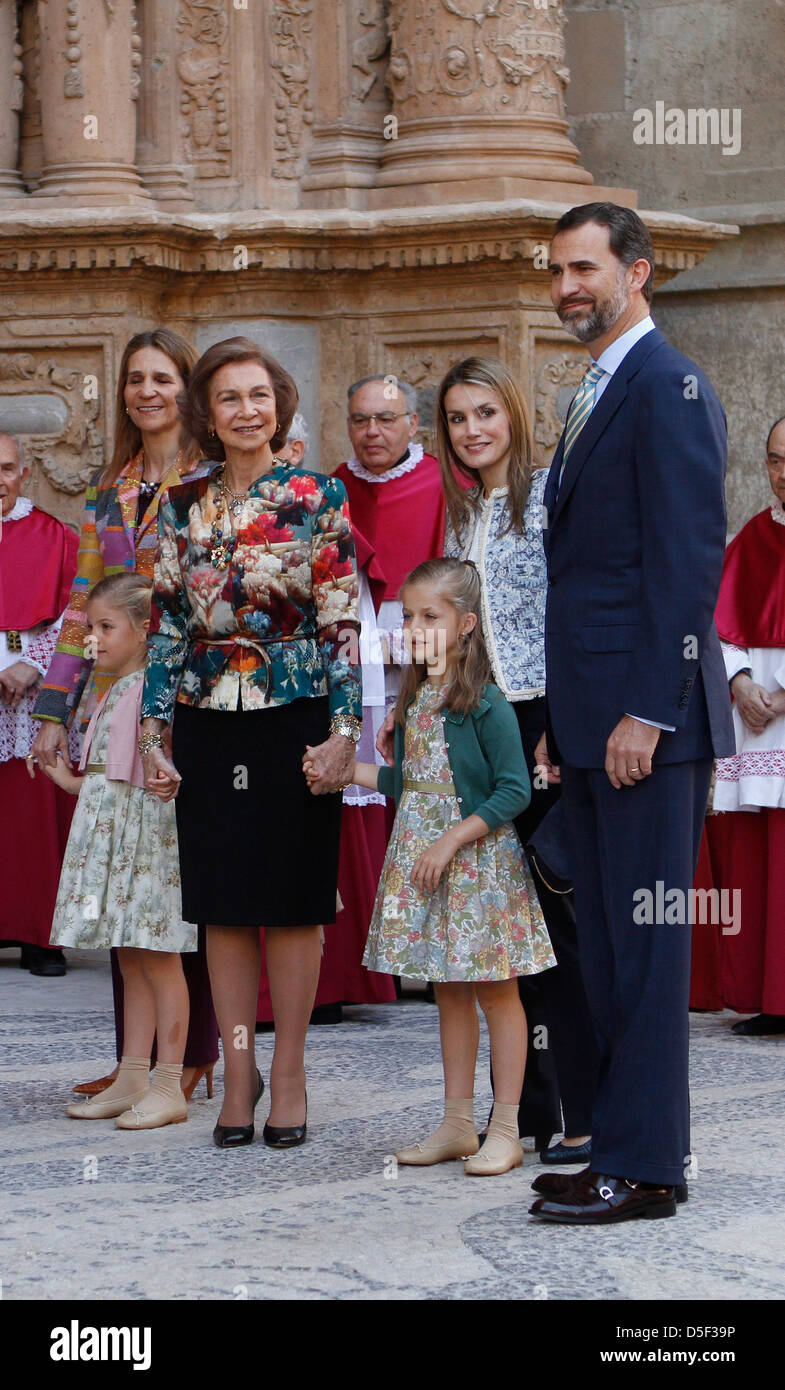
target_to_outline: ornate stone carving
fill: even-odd
[[[352,93],[355,99],[362,102],[366,101],[382,73],[382,62],[388,51],[390,39],[386,21],[386,5],[383,0],[370,0],[368,6],[362,4],[355,18],[364,31],[352,42],[352,68],[358,73]]]
[[[585,372],[587,359],[585,351],[577,347],[572,351],[565,351],[549,354],[540,364],[536,376],[535,417],[535,437],[538,444],[550,452],[557,444],[563,429],[570,403]]]
[[[23,437],[28,461],[38,467],[57,491],[72,496],[81,493],[92,475],[104,462],[103,438],[99,422],[100,402],[87,388],[84,367],[86,360],[99,382],[102,375],[100,355],[96,350],[86,353],[81,349],[63,353],[58,361],[45,352],[12,351],[0,353],[0,396],[19,395],[21,387],[31,393],[57,396],[67,407],[67,422],[59,434],[31,434]],[[80,366],[73,365],[78,356]]]
[[[276,0],[271,12],[272,50],[271,66],[276,84],[274,133],[273,137],[274,159],[271,173],[274,178],[299,179],[304,166],[304,128],[313,124],[313,102],[308,94],[311,77],[311,37],[313,29],[313,0]]]
[[[228,118],[228,18],[225,0],[180,0],[176,23],[177,31],[185,36],[177,62],[177,70],[182,86],[180,108],[182,115],[186,157],[196,168],[197,178],[225,177],[229,174],[230,128]]]
[[[131,96],[133,101],[138,101],[141,82],[141,67],[142,63],[141,40],[138,30],[138,21],[136,3],[132,0],[131,11],[132,34],[131,41],[132,50],[131,55]]]
[[[80,44],[80,24],[78,0],[68,0],[66,20],[66,57],[67,67],[64,79],[64,95],[68,98],[84,98],[85,92],[82,70],[79,65],[82,55]]]
[[[486,0],[480,7],[477,0],[424,0],[415,8],[400,4],[391,20],[392,50],[388,81],[397,103],[411,103],[406,112],[407,119],[430,116],[445,109],[445,101],[460,100],[459,112],[497,113],[501,107],[506,114],[537,111],[564,116],[563,93],[569,76],[564,64],[563,5],[536,6],[529,0]]]

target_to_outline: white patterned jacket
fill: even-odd
[[[484,501],[473,525],[458,540],[448,520],[444,546],[444,555],[474,560],[481,576],[483,630],[490,657],[495,682],[509,701],[537,698],[545,694],[545,659],[544,626],[547,577],[543,540],[543,496],[548,470],[544,468],[534,472],[524,516],[524,533],[499,535],[505,524],[506,488],[496,488]]]

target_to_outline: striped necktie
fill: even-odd
[[[565,463],[578,436],[593,409],[596,384],[606,372],[596,363],[592,363],[583,378],[569,409],[565,432],[565,440],[563,454],[563,462]]]

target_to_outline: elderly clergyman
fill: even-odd
[[[22,493],[29,474],[18,439],[0,433],[0,805],[2,809],[2,889],[0,893],[0,947],[19,945],[22,949],[22,966],[38,976],[64,975],[66,968],[63,952],[48,945],[61,862],[75,800],[33,767],[30,750],[37,728],[31,717],[37,689],[54,653],[62,618],[76,570],[78,540],[68,526],[33,505]]]
[[[385,595],[378,614],[379,634],[394,634],[400,630],[402,615],[398,594],[404,578],[418,563],[443,554],[444,502],[437,458],[425,452],[415,437],[419,422],[416,393],[410,385],[389,375],[367,375],[348,388],[348,434],[355,453],[335,471],[347,490],[352,521],[373,549],[386,581]],[[387,665],[387,703],[396,697],[400,674],[395,665]],[[396,640],[391,635],[388,648],[395,654]]]

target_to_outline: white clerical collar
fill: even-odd
[[[11,512],[3,518],[3,522],[16,521],[23,519],[29,515],[35,507],[30,498],[19,496]]]
[[[770,509],[773,520],[778,524],[785,525],[785,510],[782,504],[777,502],[770,507]]]
[[[414,470],[424,456],[423,446],[418,442],[411,442],[403,460],[392,468],[378,474],[369,470],[354,456],[348,461],[347,466],[356,477],[371,483],[383,483],[392,481]]]
[[[611,343],[596,360],[596,365],[609,375],[614,373],[637,342],[656,327],[651,316],[647,316]]]

